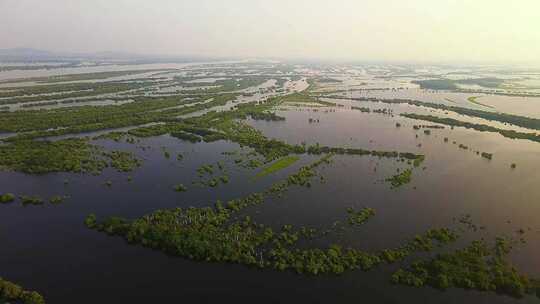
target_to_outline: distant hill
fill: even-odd
[[[52,52],[43,50],[28,48],[14,48],[10,49],[0,49],[0,61],[11,61],[16,62],[23,61],[55,61],[59,59],[59,55]]]
[[[109,51],[105,52],[87,53],[64,53],[31,48],[11,48],[9,49],[0,49],[0,62],[59,62],[102,61],[120,61],[134,63],[168,62],[182,62],[205,61],[212,61],[217,59],[195,56],[167,56],[145,55],[134,54],[119,52],[113,52]]]

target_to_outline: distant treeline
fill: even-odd
[[[472,78],[470,79],[462,79],[458,80],[446,79],[432,79],[424,80],[412,81],[412,83],[420,85],[421,89],[444,90],[454,90],[458,89],[457,84],[472,85],[477,85],[488,88],[498,88],[504,81],[503,79],[495,78]]]
[[[537,130],[540,130],[540,119],[503,113],[486,111],[446,105],[442,104],[432,103],[406,99],[389,99],[367,98],[348,98],[336,96],[331,96],[331,98],[340,99],[344,99],[362,101],[379,102],[391,104],[407,104],[415,106],[420,106],[447,111],[455,112],[459,114],[481,118],[492,121],[496,121],[506,123],[525,128]]]

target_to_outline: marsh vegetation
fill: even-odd
[[[417,287],[426,285],[443,290],[454,288],[472,289],[486,292],[491,291],[522,299],[527,294],[536,294],[540,296],[540,281],[530,279],[525,275],[520,273],[507,261],[507,257],[513,247],[510,240],[503,238],[497,238],[494,245],[490,247],[483,241],[474,241],[468,247],[457,250],[452,253],[442,253],[432,259],[413,262],[407,270],[400,269],[392,275],[392,282]]]
[[[21,302],[25,304],[45,304],[44,298],[38,293],[34,291],[29,291],[25,289],[19,285],[4,279],[0,278],[0,301],[12,301]]]
[[[105,72],[27,80],[37,82],[21,86],[16,81],[0,87],[0,136],[0,169],[3,181],[0,204],[4,205],[1,231],[8,231],[6,257],[20,264],[3,265],[23,283],[73,303],[77,300],[54,285],[46,285],[43,276],[57,273],[57,264],[79,264],[82,274],[92,276],[94,258],[121,252],[123,259],[114,258],[108,266],[114,275],[85,287],[98,289],[122,280],[131,285],[132,281],[125,269],[136,265],[150,277],[162,276],[160,283],[174,282],[189,294],[194,280],[181,280],[174,260],[166,260],[168,267],[155,270],[149,264],[143,248],[124,248],[132,244],[166,253],[165,259],[180,257],[198,262],[181,261],[183,273],[215,274],[217,283],[202,284],[205,292],[260,280],[274,289],[277,281],[290,282],[290,275],[268,274],[283,271],[312,276],[323,276],[325,289],[346,293],[332,276],[350,273],[339,280],[361,282],[360,294],[370,300],[368,286],[381,290],[375,284],[397,284],[446,290],[461,288],[507,295],[518,298],[538,292],[538,281],[526,276],[510,263],[510,246],[525,246],[537,227],[513,226],[509,222],[522,220],[533,226],[534,215],[517,196],[507,224],[517,241],[496,238],[494,245],[472,240],[493,233],[462,213],[500,207],[507,195],[496,191],[489,203],[480,201],[473,191],[510,187],[535,193],[526,183],[510,180],[501,187],[500,172],[521,178],[538,152],[527,145],[514,150],[496,148],[498,142],[478,140],[479,131],[496,132],[506,137],[539,141],[537,133],[469,122],[481,119],[540,131],[540,119],[478,108],[478,100],[454,95],[464,85],[499,86],[502,82],[492,79],[453,81],[437,79],[417,84],[430,90],[415,89],[411,79],[424,79],[409,69],[367,67],[363,70],[310,66],[305,69],[285,64],[247,62],[240,64],[211,64],[176,70],[145,71]],[[0,302],[43,303],[43,297],[0,280]],[[51,262],[35,278],[24,273],[37,261],[23,255],[30,232]],[[238,267],[227,268],[227,281],[221,281],[219,269],[199,265],[206,262],[244,265],[261,271],[240,270],[243,278],[237,279]],[[65,224],[75,245],[61,248],[62,253],[54,252],[60,226]],[[481,170],[488,166],[493,175],[477,183],[462,169]],[[432,193],[443,188],[458,192],[458,200],[443,208],[448,193]],[[161,301],[166,287],[151,284],[152,298]],[[424,100],[447,100],[441,103],[403,99],[399,96],[416,96]],[[75,275],[66,288],[85,282]],[[493,215],[483,214],[482,219],[495,227]],[[438,292],[428,300],[452,297]],[[55,219],[55,225],[41,225],[44,219]],[[510,173],[518,163],[526,169]],[[503,171],[494,163],[506,160]],[[477,156],[457,163],[469,153]],[[537,253],[535,245],[523,254]],[[93,242],[106,242],[106,247],[94,246]],[[432,92],[435,87],[453,92]],[[133,290],[133,296],[138,298],[142,290]],[[466,135],[457,127],[469,128]],[[81,230],[82,223],[93,231]],[[40,227],[39,235],[29,230]],[[265,281],[274,275],[280,280]],[[117,238],[104,239],[103,233]],[[359,272],[381,270],[376,274]]]
[[[397,188],[402,186],[411,182],[412,178],[412,171],[411,169],[407,169],[403,171],[386,179],[386,181],[390,183],[392,187],[393,188]]]

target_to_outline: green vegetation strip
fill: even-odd
[[[25,304],[45,304],[44,298],[38,293],[34,291],[29,291],[25,290],[20,286],[4,279],[0,278],[0,302],[5,301],[16,301],[16,303],[21,302]]]
[[[411,82],[417,84],[423,89],[440,90],[458,90],[458,84],[471,85],[477,85],[488,88],[498,88],[502,85],[505,80],[497,78],[490,77],[492,78],[480,78],[460,79],[456,80],[448,79],[432,79],[416,81]]]
[[[472,96],[467,99],[467,100],[472,103],[478,105],[485,107],[492,108],[493,108],[492,106],[481,103],[476,100],[482,96]]]
[[[193,82],[199,78],[187,77],[176,77],[177,84],[187,88],[192,87],[197,87],[206,85],[213,86],[208,88],[198,88],[194,90],[186,90],[185,93],[215,93],[232,92],[246,89],[252,87],[259,86],[269,80],[273,79],[272,77],[264,76],[257,76],[251,75],[246,77],[238,78],[230,78],[219,80],[211,83],[197,82]]]
[[[318,155],[330,153],[356,155],[367,155],[392,158],[405,158],[411,160],[423,160],[423,156],[411,153],[391,151],[374,151],[355,148],[329,147],[316,145],[308,146],[288,144],[282,141],[267,138],[258,130],[242,122],[244,120],[255,113],[265,113],[283,103],[283,97],[275,97],[265,102],[240,104],[233,111],[211,112],[201,116],[185,119],[180,122],[172,122],[165,124],[137,128],[129,131],[129,135],[145,137],[167,134],[175,135],[176,130],[194,134],[201,137],[206,142],[224,139],[252,148],[259,154],[265,157],[267,162],[288,156],[292,154],[309,154]]]
[[[289,156],[280,159],[263,169],[261,172],[256,175],[256,177],[264,177],[271,174],[279,171],[288,167],[293,164],[300,159],[299,158],[298,156]]]
[[[20,195],[20,201],[23,206],[30,205],[41,205],[45,204],[45,200],[38,196],[34,196]],[[5,204],[12,203],[16,199],[15,195],[9,193],[4,194],[0,196],[0,204]],[[65,196],[55,195],[48,200],[49,204],[56,205],[63,203],[69,196]]]
[[[201,261],[235,263],[262,268],[270,268],[282,271],[292,270],[298,273],[315,275],[328,273],[339,274],[345,271],[359,269],[368,270],[384,263],[393,263],[401,260],[417,251],[429,251],[434,248],[454,241],[458,237],[453,231],[446,229],[432,229],[397,248],[383,250],[377,253],[370,253],[351,248],[344,248],[336,243],[325,248],[298,246],[298,242],[303,239],[309,240],[314,234],[313,229],[307,228],[295,229],[290,225],[283,226],[280,231],[275,231],[271,228],[254,222],[250,217],[238,218],[233,215],[247,207],[263,203],[266,196],[280,194],[293,185],[309,186],[309,179],[315,175],[313,169],[322,164],[327,163],[331,155],[327,155],[312,164],[299,170],[284,181],[276,184],[265,192],[252,194],[243,199],[233,200],[224,205],[219,200],[213,208],[197,208],[160,210],[136,220],[130,221],[125,219],[114,217],[98,222],[96,216],[92,214],[86,218],[85,223],[89,228],[125,238],[129,243],[138,244],[163,251],[169,254]],[[366,208],[359,211],[348,210],[350,225],[362,224],[374,215],[374,210]]]
[[[194,100],[181,97],[153,98],[146,97],[138,99],[134,102],[120,105],[104,106],[90,106],[34,111],[21,111],[0,113],[0,131],[11,132],[28,132],[3,140],[12,141],[42,137],[81,133],[116,128],[127,127],[173,120],[178,116],[187,114],[223,105],[234,99],[237,95],[223,94],[215,97],[210,103],[196,103],[205,99]]]
[[[213,101],[208,103],[188,104],[180,108],[166,109],[169,107],[187,102],[177,98],[152,99],[119,106],[89,107],[61,110],[16,112],[3,114],[7,121],[0,120],[0,126],[15,131],[36,129],[40,130],[19,134],[3,140],[8,143],[0,146],[0,169],[14,170],[29,173],[68,172],[84,172],[99,173],[109,165],[120,171],[130,171],[140,165],[140,161],[130,153],[117,151],[109,152],[89,143],[89,138],[59,140],[55,142],[30,140],[38,137],[76,133],[129,126],[153,122],[157,124],[135,128],[127,132],[114,132],[96,138],[118,140],[124,137],[133,144],[136,140],[132,137],[149,137],[167,134],[190,142],[228,140],[253,149],[268,162],[296,154],[306,154],[318,155],[331,153],[407,159],[421,164],[425,156],[410,153],[391,151],[375,151],[353,148],[293,145],[274,139],[269,139],[258,130],[242,122],[249,117],[262,117],[273,120],[274,115],[270,111],[284,101],[282,97],[272,98],[266,102],[239,104],[234,110],[218,112],[212,111],[200,116],[182,119],[176,116],[226,104],[237,95],[224,94],[214,97]],[[53,131],[48,128],[58,128]]]
[[[123,92],[147,88],[155,84],[153,81],[147,81],[143,82],[116,82],[94,83],[75,83],[65,84],[43,85],[28,87],[24,87],[20,89],[14,88],[14,90],[6,91],[0,90],[0,97],[10,97],[5,99],[0,99],[0,105],[23,103],[52,100],[80,98],[85,97],[94,97],[99,95]]]
[[[450,118],[443,118],[430,115],[423,115],[411,113],[405,113],[400,115],[412,119],[421,120],[453,126],[463,127],[468,129],[472,129],[483,132],[493,132],[498,133],[505,137],[515,139],[524,139],[537,142],[540,142],[540,136],[536,133],[528,133],[520,132],[512,130],[507,130],[501,129],[491,126],[480,124],[465,122]]]
[[[442,104],[425,102],[407,99],[382,99],[367,97],[369,98],[349,98],[341,96],[327,96],[329,98],[360,101],[377,102],[392,104],[407,104],[412,106],[425,107],[446,111],[451,111],[460,114],[484,119],[492,121],[496,121],[506,123],[525,128],[540,130],[540,119],[521,116],[510,114],[487,111],[466,108],[453,106],[449,106]]]
[[[96,80],[117,77],[134,75],[148,73],[152,72],[156,72],[175,71],[175,69],[146,69],[144,70],[134,70],[120,71],[100,72],[90,73],[74,74],[70,74],[57,76],[53,76],[41,78],[34,79],[35,81],[40,82],[52,83],[57,82],[77,81],[90,80]]]
[[[284,96],[282,99],[282,102],[290,104],[314,104],[324,106],[336,106],[336,104],[334,103],[323,101],[305,94],[301,93],[295,93]]]

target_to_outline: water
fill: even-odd
[[[0,80],[9,80],[21,78],[26,78],[43,77],[63,75],[76,74],[91,73],[134,70],[165,69],[179,69],[191,66],[196,66],[210,63],[208,62],[190,62],[186,63],[165,63],[116,65],[116,64],[85,67],[76,67],[36,70],[17,70],[0,72]],[[217,64],[237,63],[243,61],[220,61],[212,63]]]
[[[0,193],[11,192],[20,195],[38,195],[47,199],[55,195],[67,195],[71,197],[59,206],[21,206],[18,202],[0,206],[0,275],[44,295],[48,303],[138,303],[171,302],[206,303],[210,302],[305,303],[536,303],[538,299],[531,297],[519,300],[493,294],[453,289],[445,292],[429,288],[413,288],[390,285],[389,280],[394,270],[408,263],[384,266],[368,272],[354,271],[338,276],[300,276],[293,273],[254,269],[239,265],[197,262],[126,243],[123,239],[88,229],[82,224],[86,216],[94,212],[100,220],[111,215],[134,219],[162,208],[211,206],[218,199],[225,201],[265,189],[319,157],[305,155],[289,168],[260,179],[253,178],[261,169],[245,169],[234,164],[235,156],[225,156],[221,152],[250,151],[228,142],[190,144],[166,135],[142,140],[135,144],[98,140],[93,142],[108,149],[131,151],[144,160],[143,166],[130,173],[121,173],[108,169],[98,176],[64,173],[35,176],[5,171],[0,171]],[[276,228],[286,224],[326,227],[346,217],[346,207],[370,207],[376,209],[376,216],[361,227],[341,235],[319,240],[316,245],[325,246],[334,242],[369,251],[398,246],[417,234],[434,227],[460,227],[453,220],[469,213],[475,224],[486,226],[486,231],[468,232],[450,249],[465,246],[469,241],[484,237],[489,240],[502,235],[515,235],[515,230],[524,229],[527,243],[514,250],[510,259],[519,270],[534,277],[540,277],[540,204],[536,203],[540,197],[540,144],[531,141],[507,139],[498,134],[457,128],[433,129],[431,136],[413,129],[413,125],[432,124],[400,117],[399,113],[444,114],[428,108],[333,99],[326,99],[344,107],[314,109],[293,107],[276,111],[285,121],[270,122],[247,120],[249,124],[260,130],[267,136],[295,144],[301,143],[426,154],[426,161],[414,169],[412,182],[393,191],[384,180],[407,164],[393,160],[367,156],[334,156],[333,163],[316,169],[325,176],[326,183],[315,181],[310,189],[293,187],[281,198],[271,198],[261,205],[243,211],[256,221]],[[442,103],[466,105],[468,95],[461,93],[436,93],[415,89],[395,91],[352,91],[353,97],[372,96],[395,98],[410,98]],[[219,161],[225,162],[226,171],[231,183],[214,188],[202,188],[190,183],[199,179],[196,169],[205,164],[214,164]],[[350,106],[393,109],[394,116],[350,110]],[[524,129],[450,113],[448,117],[525,131]],[[237,102],[246,102],[274,96],[276,91],[238,97]],[[307,88],[306,78],[285,84],[287,89],[300,91]],[[188,187],[188,192],[176,193],[172,187],[180,182]],[[492,161],[481,158],[475,151],[494,153]],[[503,107],[487,97],[478,101]],[[235,103],[230,103],[217,110],[229,110]],[[466,144],[471,150],[458,149],[459,144]],[[177,153],[183,153],[183,161],[176,160]],[[100,131],[83,135],[93,136],[106,132]],[[309,118],[319,119],[319,123],[309,123]],[[163,150],[170,152],[170,159],[165,158]],[[113,185],[109,188],[103,184],[110,180]],[[513,162],[518,166],[513,170],[509,167]],[[139,146],[152,147],[144,150]]]
[[[381,303],[397,303],[420,298],[426,303],[453,303],[457,299],[464,303],[530,303],[532,298],[520,301],[505,297],[472,292],[454,291],[443,293],[428,288],[416,289],[392,286],[387,282],[395,266],[385,267],[367,273],[351,272],[342,276],[302,277],[289,272],[261,271],[242,266],[194,262],[125,243],[122,239],[87,229],[82,223],[87,214],[96,213],[100,219],[107,216],[139,217],[160,208],[208,206],[217,199],[226,200],[262,190],[316,158],[307,156],[294,166],[267,178],[252,180],[257,170],[240,169],[232,164],[233,159],[220,152],[239,150],[233,143],[190,144],[165,136],[144,140],[136,145],[103,141],[96,142],[110,148],[133,151],[146,160],[143,167],[130,174],[107,171],[99,176],[68,174],[50,174],[45,177],[5,172],[0,173],[2,188],[18,194],[29,194],[42,196],[69,195],[70,199],[60,206],[2,206],[0,225],[2,240],[2,275],[31,289],[42,291],[50,303],[69,303],[122,302],[147,303],[159,296],[160,301],[188,300],[192,303],[223,300],[271,302],[320,302],[337,301],[350,302],[364,300]],[[412,183],[398,190],[390,190],[388,184],[381,181],[403,164],[373,157],[337,156],[332,164],[321,169],[328,183],[315,183],[311,189],[294,189],[280,199],[274,199],[247,211],[258,221],[276,227],[288,223],[321,227],[343,218],[347,207],[369,206],[377,210],[377,215],[363,227],[342,237],[341,242],[361,249],[374,250],[399,245],[406,239],[429,228],[453,226],[452,219],[466,213],[472,215],[474,221],[487,227],[486,237],[505,234],[523,227],[531,227],[533,232],[527,234],[528,244],[514,253],[513,262],[529,274],[540,274],[540,264],[536,258],[540,253],[540,206],[534,203],[540,195],[536,182],[540,176],[540,144],[510,140],[493,133],[481,133],[458,128],[433,131],[432,135],[416,137],[412,125],[418,122],[400,118],[340,109],[335,112],[320,114],[320,124],[308,124],[307,119],[316,113],[305,111],[277,112],[288,119],[284,122],[250,122],[269,136],[295,143],[302,141],[327,145],[426,153],[425,170],[415,169]],[[196,167],[212,162],[225,161],[231,184],[214,189],[192,187],[190,181],[196,179]],[[494,152],[494,160],[488,161],[471,152],[458,149],[452,140],[470,145],[473,149]],[[183,183],[190,188],[187,193],[176,193],[171,189],[175,183]],[[172,154],[170,160],[163,157],[162,146]],[[114,183],[110,189],[102,184],[108,179]],[[152,146],[151,150],[142,151],[137,145]],[[179,151],[185,159],[179,163],[175,158]],[[509,168],[510,161],[518,164],[516,171]],[[394,127],[397,120],[403,125],[400,129]],[[133,182],[127,182],[127,175],[133,176]],[[451,143],[442,142],[447,135]]]

